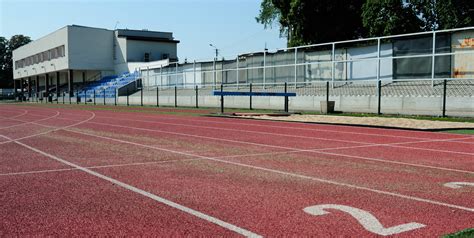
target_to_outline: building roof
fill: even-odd
[[[116,31],[118,37],[124,38],[132,40],[149,41],[168,42],[175,43],[179,43],[179,41],[174,39],[174,38],[171,32],[160,32],[156,31],[140,30],[118,29],[114,31]]]

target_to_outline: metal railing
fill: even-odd
[[[378,80],[386,79],[395,80],[405,76],[399,76],[393,66],[394,62],[402,60],[420,60],[429,71],[422,77],[412,79],[425,79],[454,78],[454,69],[456,65],[449,67],[449,75],[442,75],[442,72],[437,72],[437,62],[451,62],[454,57],[465,58],[464,63],[468,64],[469,57],[474,55],[474,49],[470,47],[451,49],[454,44],[449,43],[449,52],[446,52],[448,45],[442,45],[443,39],[436,38],[446,36],[451,39],[453,33],[462,33],[474,38],[474,26],[464,28],[370,38],[309,45],[279,49],[274,52],[265,51],[238,55],[232,60],[218,60],[184,63],[175,62],[166,67],[151,71],[143,69],[140,73],[145,87],[154,87],[158,85],[171,85],[179,87],[199,86],[211,84],[216,88],[219,84],[235,84],[262,83],[262,87],[266,87],[267,83],[284,82],[295,85],[300,82],[313,81],[331,81],[331,86],[337,81],[362,80],[356,77],[354,67],[368,67],[360,74],[363,79]],[[421,40],[425,43],[424,48],[417,49],[407,49],[413,51],[400,55],[395,55],[394,42],[409,41],[412,40]],[[348,52],[363,49],[368,49],[360,54]],[[470,76],[474,76],[474,72],[468,72]]]

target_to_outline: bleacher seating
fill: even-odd
[[[125,73],[119,76],[106,76],[97,81],[92,82],[84,87],[78,94],[81,100],[88,99],[92,99],[95,92],[95,97],[104,97],[104,92],[106,98],[115,98],[117,89],[132,82],[136,80],[138,76],[138,71],[133,73]]]

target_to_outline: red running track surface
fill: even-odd
[[[472,136],[398,130],[310,124],[277,122],[160,114],[155,110],[149,109],[133,112],[106,110],[87,110],[77,107],[57,108],[0,104],[0,187],[1,191],[0,232],[1,236],[46,235],[127,235],[170,236],[346,236],[369,237],[383,235],[406,237],[433,237],[474,227],[474,140]]]

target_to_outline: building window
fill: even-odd
[[[45,51],[41,54],[43,54],[43,60],[45,61],[49,61],[50,59],[49,55],[49,51]]]
[[[18,69],[26,67],[32,65],[40,63],[65,56],[65,47],[63,44],[62,46],[56,47],[52,49],[38,53],[34,55],[15,61],[15,69]]]
[[[144,62],[149,62],[150,60],[150,53],[145,53],[144,56]]]

